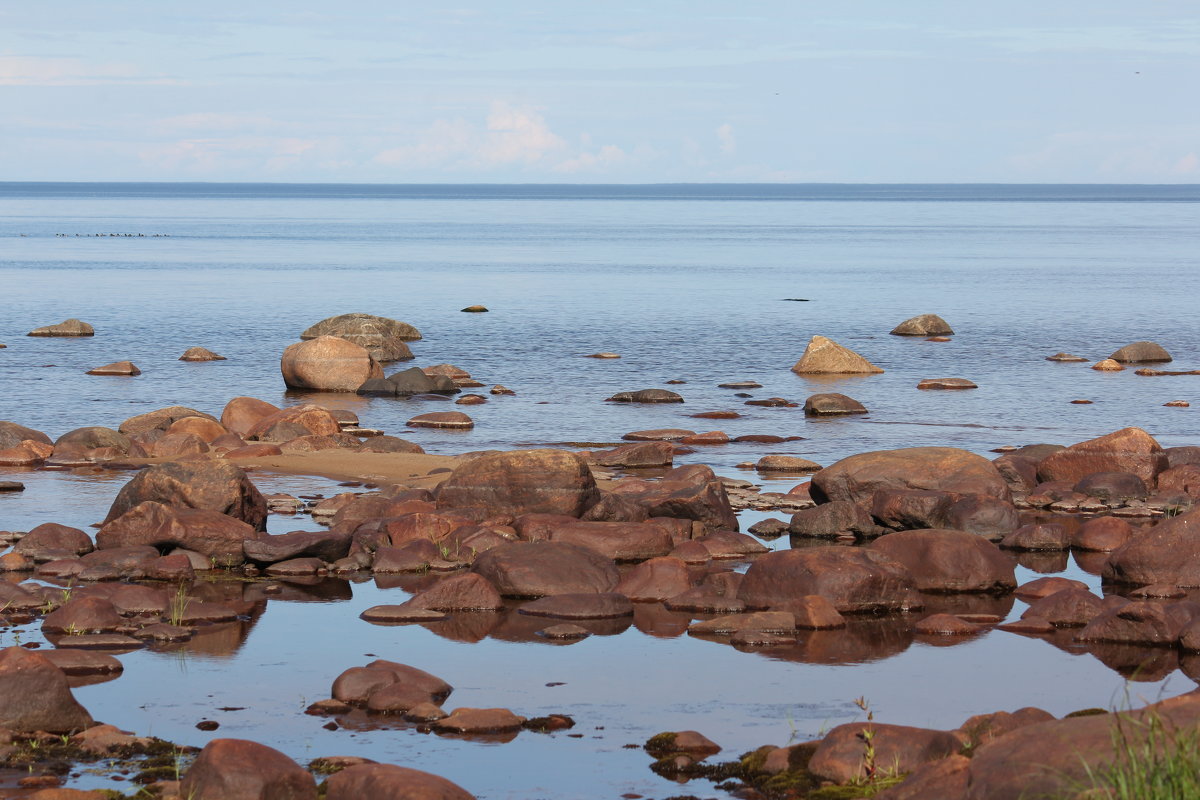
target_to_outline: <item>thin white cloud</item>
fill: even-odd
[[[722,152],[731,155],[737,152],[737,144],[731,123],[724,123],[716,129],[716,135]]]
[[[171,84],[177,82],[171,79],[144,75],[133,65],[117,63],[90,64],[80,59],[53,57],[0,56],[0,86],[84,86],[120,83],[125,84]]]
[[[628,159],[628,154],[620,147],[613,145],[605,145],[594,152],[582,152],[575,156],[559,163],[553,168],[558,172],[568,174],[595,172],[603,172],[611,168],[617,167],[625,163]]]

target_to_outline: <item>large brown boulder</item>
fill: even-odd
[[[504,597],[538,597],[559,594],[612,592],[620,579],[620,573],[612,560],[588,548],[573,544],[553,542],[514,542],[495,547],[479,555],[472,566],[472,571],[488,579]]]
[[[261,744],[246,740],[232,739],[214,739],[205,746],[184,776],[180,785],[180,795],[191,800],[317,800],[316,782],[312,775],[283,753]]]
[[[93,723],[91,716],[73,697],[65,673],[42,655],[22,647],[13,646],[0,650],[0,727],[19,732],[45,731],[52,733],[70,733],[90,727]]]
[[[665,528],[650,522],[605,522],[568,519],[547,528],[546,539],[550,541],[571,543],[586,547],[617,561],[643,561],[651,558],[665,556],[674,548],[674,542]]]
[[[474,796],[455,784],[439,776],[413,769],[387,764],[358,764],[332,775],[327,782],[326,800],[474,800]]]
[[[414,358],[412,352],[405,342],[419,340],[423,337],[416,328],[407,323],[384,317],[361,313],[351,313],[328,318],[311,326],[300,335],[301,340],[309,340],[324,336],[334,336],[348,340],[366,349],[376,361],[383,363]]]
[[[1003,553],[997,546],[978,535],[962,531],[930,529],[905,531],[888,534],[872,542],[871,548],[887,554],[908,569],[917,588],[922,591],[951,593],[966,592],[1005,592],[1016,588],[1015,560]]]
[[[1007,501],[1011,500],[1011,494],[1007,484],[994,465],[987,459],[964,450],[944,447],[918,447],[862,453],[845,458],[813,475],[810,493],[818,503],[837,500],[869,503],[877,489],[914,489],[947,492],[962,495],[980,495]]]
[[[82,555],[91,552],[94,548],[90,537],[82,530],[57,523],[43,523],[31,529],[14,547],[12,551],[37,561],[45,561],[59,558]]]
[[[205,413],[192,408],[181,406],[171,406],[131,417],[120,424],[118,431],[127,436],[135,436],[157,430],[164,431],[171,427],[176,421],[189,417],[199,417],[215,422],[215,418]]]
[[[243,542],[243,551],[248,560],[263,563],[274,563],[300,557],[315,557],[327,562],[332,562],[347,555],[351,542],[351,534],[337,531],[294,531],[278,535],[261,535]]]
[[[1167,351],[1159,344],[1149,341],[1138,341],[1122,347],[1108,357],[1120,363],[1159,362],[1169,362],[1173,360]]]
[[[345,339],[333,336],[321,336],[317,338],[292,344],[284,350],[280,367],[285,383],[289,388],[339,392],[354,392],[368,379],[384,377],[382,368],[366,349]]]
[[[332,413],[326,409],[315,405],[302,405],[282,409],[259,419],[244,435],[247,440],[283,443],[300,437],[311,436],[333,436],[339,434],[341,430],[339,423]]]
[[[828,546],[765,553],[750,566],[738,590],[738,597],[748,608],[788,610],[789,605],[803,602],[807,595],[819,595],[829,600],[840,613],[893,611],[908,607],[915,586],[912,576],[904,566],[883,552],[869,549]]]
[[[980,747],[970,761],[966,800],[1027,800],[1039,797],[1075,797],[1081,790],[1093,786],[1092,775],[1101,774],[1111,765],[1131,753],[1141,754],[1146,747],[1162,747],[1164,742],[1151,743],[1154,730],[1170,739],[1172,730],[1192,730],[1200,721],[1200,693],[1192,692],[1136,711],[1082,716],[1024,726]],[[1162,726],[1148,724],[1152,718],[1160,721]]]
[[[1165,584],[1187,587],[1200,587],[1200,508],[1163,521],[1152,527],[1137,533],[1128,541],[1113,551],[1104,567],[1103,577],[1116,583],[1139,585]]]
[[[614,486],[613,492],[633,500],[642,505],[650,517],[666,517],[695,520],[714,530],[738,530],[738,520],[730,504],[724,484],[708,466],[696,464],[673,469],[657,481],[626,480]]]
[[[1140,428],[1130,427],[1090,440],[1078,443],[1050,454],[1038,463],[1038,477],[1042,482],[1057,481],[1068,481],[1073,484],[1094,473],[1109,472],[1123,472],[1135,474],[1149,486],[1154,486],[1157,475],[1168,468],[1167,454],[1154,438]]]
[[[832,729],[819,743],[808,765],[808,771],[818,778],[841,784],[868,778],[864,756],[865,740],[863,736],[865,731],[871,732],[871,745],[874,749],[874,759],[877,767],[896,774],[910,773],[921,764],[957,754],[963,744],[953,732],[868,722],[842,724]]]
[[[90,426],[73,430],[63,434],[54,442],[54,456],[60,459],[78,459],[107,458],[129,454],[132,443],[129,437],[113,429],[99,426]]]
[[[169,506],[153,501],[143,501],[125,513],[105,523],[96,535],[97,545],[100,549],[140,546],[152,546],[162,553],[178,547],[199,553],[216,565],[228,567],[243,564],[247,542],[259,537],[260,532],[245,522],[209,509],[195,509],[178,506]]]
[[[365,706],[377,691],[394,686],[401,686],[412,692],[424,694],[425,700],[440,703],[452,693],[453,687],[441,678],[414,667],[396,662],[378,659],[362,667],[349,668],[336,678],[332,686],[332,697],[337,700],[359,706]]]
[[[507,514],[516,515],[531,513],[561,514],[578,517],[600,498],[600,492],[585,460],[579,455],[562,450],[542,449],[493,453],[476,458],[457,467],[437,490],[437,508],[480,508],[490,516]]]
[[[278,407],[265,401],[250,397],[240,396],[232,399],[228,402],[222,412],[220,421],[223,426],[234,433],[244,437],[261,420],[280,411]]]
[[[857,353],[823,336],[815,335],[811,339],[799,361],[792,367],[792,371],[798,374],[875,374],[885,372]]]
[[[0,450],[16,447],[27,440],[49,445],[53,442],[45,433],[7,421],[0,421]]]
[[[195,461],[191,462],[169,462],[150,466],[140,472],[120,490],[103,522],[108,523],[145,501],[154,501],[165,505],[212,510],[245,522],[257,530],[264,530],[267,513],[267,501],[239,467],[222,461]]]

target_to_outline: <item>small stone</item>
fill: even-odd
[[[94,336],[94,327],[78,319],[70,318],[56,325],[44,326],[29,332],[26,336],[41,337],[73,337]]]
[[[746,389],[761,388],[762,384],[750,380],[744,381],[733,382],[718,384],[719,388],[736,389]]]
[[[927,338],[923,341],[939,343],[943,343],[952,341],[949,337],[941,336],[932,336]]]
[[[1068,354],[1064,352],[1060,352],[1046,358],[1045,360],[1059,362],[1086,363],[1088,359],[1079,356]]]
[[[216,730],[220,727],[218,722],[211,720],[202,720],[196,723],[195,727],[199,730],[204,731],[211,731]]]
[[[891,331],[891,335],[906,336],[932,336],[943,337],[954,333],[948,323],[937,314],[922,314],[902,322]]]
[[[822,469],[821,465],[815,462],[794,456],[780,455],[769,455],[761,457],[755,465],[756,470],[765,472],[772,471],[805,473],[816,472]]]
[[[683,397],[672,391],[661,389],[645,389],[631,392],[620,392],[606,399],[607,402],[639,403],[684,403]]]
[[[602,359],[618,359],[622,357],[618,354],[609,352],[599,352],[585,356],[589,358]]]
[[[1126,368],[1113,359],[1109,358],[1098,362],[1091,367],[1091,369],[1099,371],[1122,371]]]
[[[822,393],[809,396],[806,400],[804,406],[804,412],[806,416],[830,416],[860,414],[868,413],[867,409],[859,402],[846,395],[838,393]]]
[[[925,635],[954,636],[972,635],[980,631],[980,627],[953,615],[947,614],[934,614],[919,621],[913,628],[914,633]]]
[[[1084,405],[1093,404],[1093,401],[1086,399],[1078,399],[1070,401],[1070,404]]]
[[[474,394],[466,394],[455,400],[455,404],[466,405],[477,405],[487,403],[487,398],[482,395]]]
[[[796,407],[800,405],[781,397],[772,397],[761,400],[747,400],[744,405],[767,407]]]
[[[1181,407],[1185,408],[1190,407],[1190,402],[1183,400],[1175,400],[1162,404],[1166,407]]]
[[[0,492],[19,492],[25,490],[25,486],[23,483],[15,481],[0,481]]]
[[[482,305],[471,305],[460,310],[465,313],[482,313],[487,312],[490,310]]]
[[[537,632],[538,635],[548,639],[557,640],[579,640],[590,636],[591,632],[579,625],[567,623],[550,626],[542,629]]]
[[[513,390],[499,384],[495,384],[490,390],[490,393],[494,395],[502,395],[511,396],[517,393]]]

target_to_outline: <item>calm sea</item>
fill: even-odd
[[[281,405],[305,400],[284,392],[278,357],[304,328],[329,315],[363,311],[410,321],[426,336],[412,345],[418,366],[449,362],[518,393],[467,409],[477,424],[471,433],[404,430],[411,415],[456,407],[431,401],[317,397],[357,411],[364,422],[442,453],[565,441],[614,441],[629,430],[670,427],[804,436],[783,446],[727,445],[684,457],[728,473],[768,452],[794,452],[824,464],[867,449],[949,444],[984,453],[998,445],[1080,441],[1129,425],[1145,427],[1165,445],[1200,444],[1194,408],[1164,408],[1169,400],[1200,402],[1200,376],[1144,377],[1043,360],[1061,350],[1096,360],[1135,340],[1156,340],[1176,356],[1172,369],[1200,369],[1200,187],[943,185],[384,186],[204,184],[5,184],[0,188],[0,416],[57,435],[84,425],[115,426],[134,414],[178,403],[216,414],[231,397],[249,394]],[[402,601],[404,591],[368,583],[286,593],[235,638],[168,652],[131,652],[122,678],[78,692],[98,720],[196,745],[220,735],[264,740],[298,759],[354,753],[446,774],[485,798],[717,795],[707,784],[681,788],[652,776],[644,753],[623,748],[663,729],[699,729],[736,754],[760,744],[806,739],[857,714],[851,699],[866,694],[881,721],[952,728],[972,714],[1037,704],[1056,713],[1123,702],[1121,676],[1081,650],[997,632],[948,648],[914,641],[906,632],[873,627],[782,657],[755,655],[687,637],[670,618],[568,647],[550,647],[501,631],[476,643],[417,627],[379,628],[355,619],[370,604]],[[503,746],[449,741],[408,731],[330,732],[300,713],[343,669],[370,661],[372,653],[441,674],[459,688],[449,705],[508,706],[524,714],[571,712],[584,739],[526,734]],[[96,476],[22,472],[29,491],[0,499],[0,528],[21,529],[49,520],[84,526],[101,518],[126,475]],[[718,383],[749,379],[764,384],[752,394],[800,401],[820,390],[847,393],[871,409],[867,418],[807,422],[799,409],[749,407]],[[887,371],[871,377],[811,380],[789,372],[814,333],[854,348]],[[928,311],[942,315],[957,333],[948,344],[887,335],[899,321]],[[603,403],[614,392],[667,385],[687,399],[683,406],[631,407]],[[1132,691],[1134,704],[1195,687],[1169,664]],[[93,323],[97,336],[80,340],[25,338],[26,331],[69,317]],[[980,387],[966,392],[918,392],[919,379],[968,377]],[[329,481],[261,478],[269,490],[336,492]],[[125,358],[144,370],[137,378],[89,377],[85,370]],[[189,365],[176,359],[195,344],[215,350],[228,361]],[[740,420],[695,420],[689,413],[737,409]],[[273,533],[312,525],[305,519],[272,518]],[[222,722],[216,734],[196,732],[194,722],[207,717]],[[585,359],[597,350],[618,352],[620,360]],[[461,314],[471,304],[486,304],[488,314]]]

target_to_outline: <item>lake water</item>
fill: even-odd
[[[1144,377],[1043,360],[1059,350],[1098,360],[1133,340],[1155,339],[1175,355],[1174,369],[1200,368],[1200,329],[1193,318],[1200,291],[1200,188],[1184,186],[702,186],[596,187],[0,184],[1,417],[57,435],[82,425],[110,425],[155,408],[179,403],[216,414],[233,396],[250,395],[283,405],[307,399],[284,391],[278,356],[309,324],[357,310],[402,319],[422,330],[411,366],[449,362],[518,393],[467,409],[477,425],[470,433],[403,429],[413,414],[449,408],[445,403],[322,395],[316,399],[356,410],[364,422],[443,454],[565,441],[614,441],[627,431],[669,426],[806,437],[780,446],[737,444],[704,449],[676,463],[707,462],[724,475],[768,452],[796,453],[825,464],[865,450],[944,444],[986,453],[997,445],[1077,441],[1135,424],[1167,446],[1198,443],[1195,409],[1162,407],[1169,400],[1199,401],[1200,376]],[[678,635],[678,620],[648,622],[568,647],[547,646],[503,629],[473,644],[421,626],[382,628],[356,620],[362,608],[403,598],[404,588],[339,582],[335,588],[271,600],[254,624],[213,646],[128,654],[122,678],[77,691],[81,700],[101,721],[199,746],[215,735],[257,739],[304,760],[318,755],[359,754],[439,772],[484,798],[719,795],[708,786],[678,787],[649,773],[645,754],[621,748],[665,729],[699,729],[735,754],[760,744],[806,739],[857,714],[852,699],[866,694],[881,722],[953,728],[972,714],[1036,704],[1056,713],[1123,702],[1122,677],[1093,656],[998,631],[946,648],[874,627],[841,643],[807,640],[795,651],[766,657]],[[523,714],[571,712],[584,738],[525,734],[506,744],[461,743],[405,730],[328,732],[300,712],[343,670],[369,661],[368,652],[428,669],[459,687],[448,705],[507,706]],[[0,497],[0,528],[21,530],[48,520],[83,526],[101,519],[127,474],[93,476],[20,472],[26,493]],[[716,384],[747,378],[764,384],[754,395],[802,401],[816,391],[846,392],[871,409],[865,418],[811,422],[797,409],[750,407]],[[789,372],[814,333],[852,347],[887,371],[879,376],[815,380]],[[957,332],[949,344],[887,335],[899,321],[927,311],[943,316]],[[686,404],[642,407],[603,403],[613,392],[663,386],[674,378]],[[69,317],[93,323],[97,336],[80,340],[25,338],[25,332]],[[328,480],[261,476],[263,490],[337,492]],[[1135,702],[1195,687],[1179,674],[1134,685]],[[969,392],[918,392],[919,379],[967,377],[980,386]],[[144,370],[133,379],[85,376],[85,370],[125,358]],[[208,346],[229,360],[198,365],[176,361],[192,345]],[[693,420],[689,413],[737,409],[740,420]],[[310,520],[275,517],[272,532],[311,527]],[[192,727],[205,716],[223,723],[212,735]],[[619,361],[584,358],[596,351],[617,351]],[[491,312],[465,315],[459,309],[478,302]],[[1063,574],[1099,582],[1073,564]],[[758,481],[783,489],[795,481]]]

